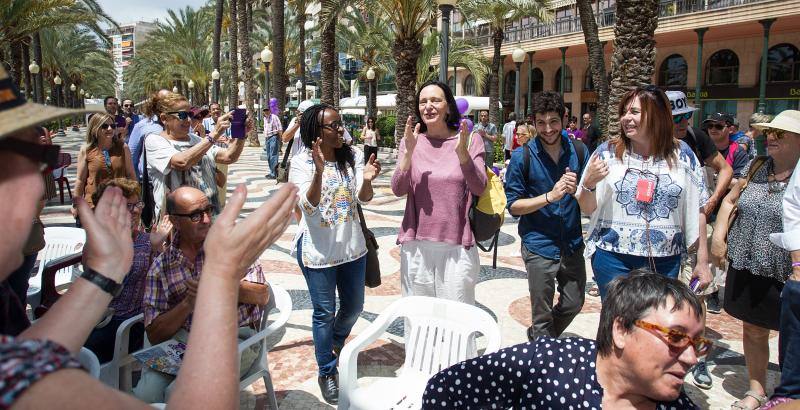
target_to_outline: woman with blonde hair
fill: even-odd
[[[90,205],[94,205],[92,195],[102,183],[115,178],[123,178],[136,179],[130,151],[126,144],[120,139],[115,137],[116,123],[114,117],[105,113],[99,113],[91,116],[88,122],[86,139],[78,155],[77,167],[76,196],[84,198]],[[73,202],[72,213],[76,219],[76,223],[80,228],[80,222],[77,217],[76,202]]]
[[[219,196],[226,194],[218,192],[215,163],[230,164],[238,160],[244,145],[244,139],[233,139],[225,149],[215,144],[224,136],[226,129],[230,127],[231,112],[221,116],[216,122],[214,129],[208,135],[199,136],[192,131],[190,106],[188,100],[182,95],[170,92],[153,96],[146,104],[146,109],[158,116],[157,122],[163,126],[163,131],[145,136],[143,162],[152,185],[156,219],[160,215],[167,193],[183,185],[188,185],[200,189],[208,198],[215,210],[215,215],[221,210]],[[252,120],[247,120],[248,131],[252,126]]]

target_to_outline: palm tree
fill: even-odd
[[[64,82],[63,87],[66,88],[73,84],[77,87],[90,89],[98,95],[108,95],[114,93],[116,75],[111,57],[100,45],[95,35],[85,28],[73,26],[71,27],[62,27],[48,28],[40,30],[41,43],[43,59],[40,63],[42,76],[51,86],[51,95],[55,95],[54,85],[52,81],[56,74],[60,75]]]
[[[458,4],[460,11],[468,18],[474,21],[479,20],[486,20],[491,28],[494,49],[491,69],[489,77],[490,107],[499,107],[499,77],[502,67],[502,61],[500,52],[504,37],[504,31],[506,26],[525,17],[532,17],[543,22],[552,20],[552,14],[548,7],[548,0],[464,0]],[[498,110],[489,110],[490,122],[499,123]]]
[[[321,28],[321,102],[332,105],[338,105],[335,88],[338,77],[336,71],[338,64],[338,58],[336,44],[336,32],[337,18],[344,6],[344,0],[321,0],[320,24]]]
[[[273,61],[271,66],[272,70],[272,82],[271,89],[275,96],[281,109],[286,106],[287,101],[286,90],[288,79],[286,75],[286,35],[284,27],[285,11],[285,6],[283,0],[271,1],[271,10],[273,41]]]
[[[216,0],[215,11],[215,20],[212,45],[212,69],[220,71],[220,63],[221,45],[220,47],[222,33],[223,19],[225,4],[225,0]],[[217,96],[216,98],[220,100],[220,83],[218,78],[217,80],[213,80],[213,86],[214,90],[213,94]]]
[[[239,37],[238,35],[241,67],[242,68],[245,96],[245,104],[248,112],[255,114],[254,104],[255,94],[253,86],[253,55],[250,48],[250,29],[248,8],[246,4],[247,0],[237,0],[237,17],[238,19],[237,24],[240,29]],[[247,137],[249,146],[260,146],[257,130],[253,129]]]
[[[239,31],[238,20],[238,16],[237,12],[238,8],[237,0],[231,0],[229,4],[230,15],[229,36],[230,62],[230,80],[228,86],[229,107],[232,108],[238,105],[239,64],[238,60],[238,37]]]
[[[617,0],[616,7],[616,20],[614,46],[614,52],[612,56],[612,74],[607,116],[608,120],[608,138],[618,137],[619,129],[619,119],[616,109],[623,95],[632,88],[651,82],[655,68],[655,59],[656,55],[654,33],[657,27],[659,0]]]
[[[299,60],[297,63],[297,69],[298,76],[301,81],[302,87],[298,91],[304,100],[306,94],[306,68],[305,59],[306,49],[305,45],[306,31],[305,27],[306,19],[306,12],[307,0],[294,0],[294,3],[296,15],[295,19],[298,32]]]
[[[482,57],[478,48],[463,40],[459,39],[455,39],[451,41],[448,56],[448,62],[454,66],[466,68],[472,74],[475,79],[475,85],[478,90],[482,89],[484,85],[484,80],[489,72],[490,68],[488,62]],[[438,69],[430,70],[429,62],[439,53],[440,37],[440,32],[431,32],[424,37],[421,55],[418,61],[417,72],[417,85],[422,84],[430,80],[438,78]]]
[[[592,0],[577,0],[577,4],[581,23],[589,56],[589,64],[593,82],[598,96],[598,111],[595,115],[599,123],[599,128],[601,136],[607,135],[608,119],[606,111],[609,107],[608,102],[609,85],[608,78],[605,67],[603,47],[599,39],[598,28],[597,22],[594,14]]]

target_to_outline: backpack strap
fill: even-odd
[[[579,165],[580,171],[577,175],[581,175],[585,167],[586,163],[586,158],[585,160],[587,149],[586,145],[579,139],[575,139],[573,142],[578,158]]]
[[[291,149],[294,139],[293,137],[288,143],[287,148],[286,146],[286,151],[282,160],[281,165],[284,169],[287,165],[288,160]]]

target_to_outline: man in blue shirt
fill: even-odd
[[[532,309],[532,327],[528,329],[528,339],[533,340],[541,336],[558,337],[567,327],[583,307],[586,278],[580,210],[574,195],[581,174],[590,154],[582,142],[562,136],[565,109],[562,98],[558,93],[549,91],[535,94],[533,101],[535,125],[538,136],[523,146],[513,151],[506,175],[506,193],[509,212],[513,215],[521,216],[518,229],[522,242],[522,254],[527,270]],[[560,294],[558,303],[553,307],[553,300],[556,283]]]

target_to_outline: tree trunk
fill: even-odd
[[[257,116],[254,105],[255,94],[253,84],[253,64],[252,53],[250,49],[250,42],[247,0],[238,0],[238,24],[241,29],[238,37],[240,53],[241,58],[240,63],[243,74],[243,81],[245,85],[245,104],[248,111],[252,117]],[[248,145],[256,147],[260,146],[257,129],[253,129],[247,136]]]
[[[238,62],[239,58],[238,45],[238,33],[239,29],[238,25],[237,4],[237,0],[231,0],[229,4],[230,18],[229,34],[230,54],[230,64],[231,68],[228,101],[230,109],[232,109],[238,106],[238,94],[239,72],[239,66]]]
[[[225,0],[217,0],[215,14],[215,23],[212,44],[212,69],[220,70],[221,39],[224,10]],[[213,80],[213,93],[217,98],[217,102],[221,100],[220,91],[220,80]]]
[[[329,21],[324,22],[328,24],[322,26],[321,43],[321,102],[327,104],[334,105],[335,101],[335,91],[337,78],[335,74],[338,63],[335,40],[336,16],[329,16]],[[323,3],[329,2],[332,0],[323,0]],[[323,5],[323,9],[327,6]]]
[[[338,62],[338,51],[333,54],[337,56],[334,67],[334,90],[333,107],[339,110],[340,101],[341,97],[341,86],[342,84],[340,70],[341,70],[340,66]]]
[[[498,118],[499,96],[499,77],[502,71],[502,59],[500,50],[503,42],[504,34],[502,29],[495,29],[492,36],[493,44],[493,53],[492,64],[489,76],[489,95],[490,99],[489,106],[489,122],[502,125],[505,119],[503,118]]]
[[[610,139],[618,136],[620,127],[617,108],[622,97],[626,92],[638,86],[651,83],[653,74],[655,70],[655,59],[656,53],[654,35],[657,26],[658,8],[659,4],[658,0],[617,0],[614,51],[612,58],[612,77],[610,87],[607,116],[608,120],[608,135]]]
[[[422,46],[418,39],[414,38],[396,38],[392,50],[396,65],[396,87],[397,91],[396,100],[397,116],[396,114],[395,143],[399,144],[404,132],[406,121],[409,116],[415,115],[414,107],[416,94],[417,62],[422,50]]]
[[[43,58],[41,44],[41,38],[40,33],[38,30],[33,36],[33,48],[34,58],[40,66],[43,65]],[[43,74],[41,71],[37,76],[36,84],[35,85],[38,97],[38,102],[43,105],[45,101]]]
[[[305,0],[296,0],[297,12],[296,22],[298,26],[299,38],[299,75],[302,85],[300,92],[301,100],[306,99],[306,73],[305,56],[306,52],[305,43],[306,34],[305,33],[305,27],[306,18],[305,14],[306,4]]]
[[[285,5],[283,1],[271,1],[273,40],[273,61],[271,64],[272,73],[271,78],[272,82],[271,87],[271,91],[278,102],[280,112],[286,107],[287,101],[286,89],[287,85],[286,70],[285,47],[285,30],[284,26],[285,18]]]
[[[372,117],[376,117],[377,94],[377,74],[376,78],[372,80],[368,80],[368,89],[369,99],[368,103],[370,108],[370,114]]]
[[[22,51],[23,78],[25,86],[25,93],[27,101],[35,101],[34,97],[35,95],[32,84],[31,74],[28,68],[31,63],[30,60],[30,50],[28,45],[23,44]]]
[[[11,69],[9,73],[14,84],[20,89],[20,85],[22,77],[22,58],[22,43],[19,41],[15,41],[10,43],[10,67]]]
[[[578,0],[577,5],[579,12],[580,19],[589,55],[589,62],[592,78],[598,98],[597,111],[594,115],[598,120],[600,133],[602,138],[606,137],[608,130],[608,120],[607,111],[609,107],[608,102],[608,97],[609,89],[608,78],[605,67],[603,46],[599,39],[598,28],[594,13],[592,9],[592,0]]]

